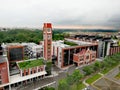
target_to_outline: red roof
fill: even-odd
[[[44,23],[44,28],[52,28],[52,24],[50,23]]]
[[[78,53],[76,54],[79,55],[83,55],[87,52],[93,52],[91,50],[87,49],[88,50],[84,49]]]
[[[80,53],[79,51],[79,54],[85,54],[87,50],[83,49]]]

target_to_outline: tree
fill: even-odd
[[[71,74],[73,75],[68,75],[66,79],[68,84],[71,85],[75,83],[79,83],[79,82],[83,76],[83,74],[81,74],[79,70],[73,70],[75,71]]]
[[[69,86],[66,80],[67,79],[62,79],[59,81],[58,90],[69,90]]]
[[[95,71],[102,69],[101,68],[101,62],[97,61],[95,62],[93,67]]]
[[[83,74],[81,74],[79,70],[75,70],[72,75],[74,82],[79,82],[80,80],[83,76]]]
[[[52,62],[50,61],[48,62],[46,62],[46,69],[45,67],[47,74],[47,75],[51,75]]]
[[[91,66],[85,66],[83,69],[83,70],[85,73],[85,75],[89,75],[94,72],[93,67]]]

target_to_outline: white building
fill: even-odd
[[[22,45],[26,48],[24,50],[27,55],[29,55],[30,58],[43,57],[43,45],[38,45],[34,43],[22,43]]]

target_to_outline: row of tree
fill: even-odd
[[[120,64],[120,53],[116,53],[118,54],[115,54],[111,56],[106,56],[104,60],[100,62],[98,61],[97,60],[94,64],[87,66],[84,67],[83,70],[85,73],[85,75],[89,75],[93,73],[105,70],[117,65]]]
[[[12,30],[4,31],[0,31],[0,43],[4,43],[2,42],[6,43],[19,42],[33,42],[38,43],[43,40],[43,34],[42,30],[37,30],[36,28],[36,30],[22,29],[14,29]],[[53,30],[52,37],[53,35],[53,40],[63,40],[64,38],[69,36],[70,35],[62,32],[60,32],[56,30],[54,32]]]

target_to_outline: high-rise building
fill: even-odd
[[[50,23],[44,23],[43,29],[43,33],[44,45],[44,56],[45,60],[51,60],[52,58],[51,52],[52,42],[52,24]]]

